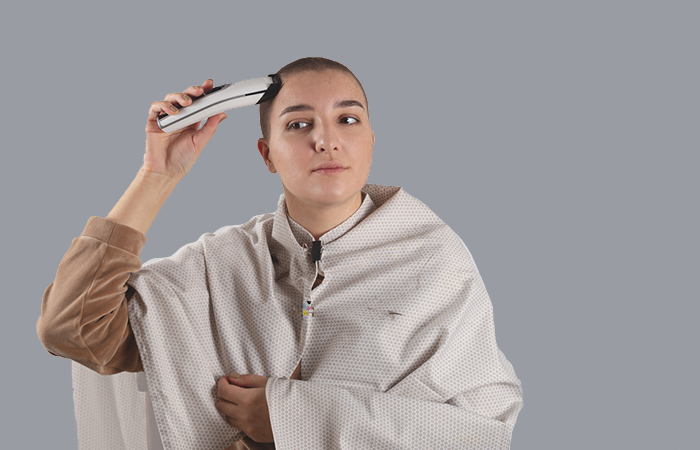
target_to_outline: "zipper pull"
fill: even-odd
[[[321,261],[322,245],[320,240],[317,241],[313,241],[312,243],[312,247],[311,251],[312,255],[312,262]]]

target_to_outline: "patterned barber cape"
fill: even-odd
[[[150,260],[128,280],[137,292],[129,303],[129,318],[141,355],[155,415],[165,450],[222,450],[243,437],[243,433],[229,424],[215,407],[217,380],[229,372],[269,376],[266,392],[276,449],[342,449],[475,448],[508,449],[514,424],[522,405],[522,387],[510,364],[496,344],[491,302],[472,258],[462,240],[425,205],[400,187],[366,184],[360,208],[342,224],[324,234],[316,244],[312,235],[288,216],[283,193],[274,213],[260,215],[241,225],[224,227],[180,248],[172,257]],[[301,360],[301,380],[289,379]],[[320,285],[311,289],[319,274],[324,277]]]

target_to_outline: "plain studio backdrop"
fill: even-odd
[[[0,26],[2,53],[2,220],[3,248],[2,393],[1,448],[77,449],[69,360],[48,355],[34,330],[44,291],[54,278],[60,260],[91,215],[106,216],[142,166],[147,112],[152,102],[212,77],[216,85],[263,76],[302,56],[322,56],[340,61],[354,71],[366,90],[376,141],[369,183],[401,186],[428,206],[460,235],[474,256],[493,303],[497,340],[523,384],[525,404],[513,432],[512,449],[679,449],[697,445],[693,431],[698,419],[697,358],[698,291],[692,280],[698,269],[698,138],[700,7],[691,1],[370,2],[43,2],[4,5]],[[277,174],[269,174],[255,146],[260,133],[257,107],[234,109],[161,210],[148,233],[141,260],[168,256],[200,235],[274,211],[283,188]]]

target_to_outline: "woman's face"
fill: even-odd
[[[327,208],[356,201],[369,175],[374,141],[374,134],[370,126],[367,108],[362,91],[352,76],[335,70],[320,72],[303,72],[286,77],[282,88],[274,99],[271,107],[269,142],[262,138],[258,141],[258,148],[270,172],[279,173],[285,192],[285,199],[299,208]],[[320,164],[330,162],[339,163],[344,169],[333,171],[323,171],[315,170]]]

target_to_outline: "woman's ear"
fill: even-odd
[[[274,164],[270,158],[270,150],[269,146],[264,138],[259,138],[257,146],[260,153],[270,173],[276,173],[277,171],[274,166]]]

